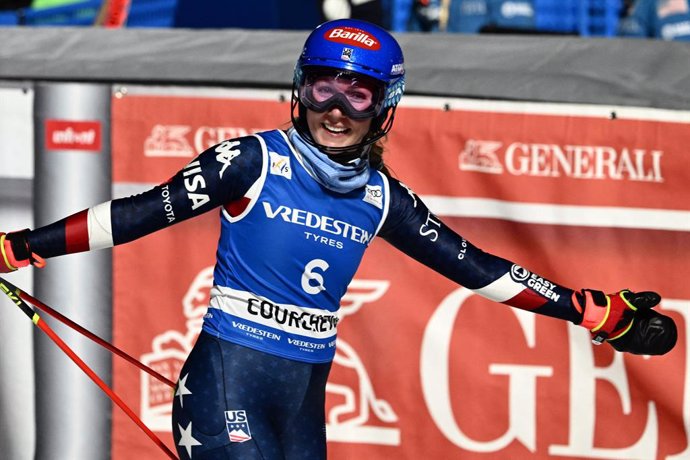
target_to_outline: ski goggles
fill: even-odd
[[[320,113],[326,112],[337,106],[348,117],[352,119],[364,119],[373,117],[380,114],[383,106],[385,90],[384,83],[355,73],[343,71],[330,72],[318,71],[312,71],[306,75],[299,91],[300,100],[307,108]]]

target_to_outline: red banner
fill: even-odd
[[[689,264],[678,252],[690,245],[690,170],[684,146],[690,145],[688,124],[645,112],[641,117],[586,116],[574,105],[565,116],[547,105],[510,104],[509,110],[491,111],[492,105],[448,110],[426,107],[422,102],[400,109],[387,145],[388,161],[395,174],[420,195],[446,223],[479,247],[514,261],[565,286],[605,289],[659,290],[665,298],[660,308],[680,324],[679,346],[667,356],[651,358],[614,353],[609,346],[592,346],[586,330],[551,318],[540,317],[482,299],[397,252],[381,240],[373,243],[342,303],[336,356],[327,389],[327,429],[331,459],[368,458],[447,458],[480,459],[512,458],[688,459],[688,374],[685,319],[690,309]],[[213,212],[115,249],[114,342],[173,380],[197,336],[208,299],[219,217]],[[163,182],[200,151],[226,138],[283,126],[289,118],[289,103],[257,93],[252,98],[159,96],[130,94],[113,100],[113,149],[116,189]],[[171,391],[131,366],[115,360],[114,387],[173,448],[170,423]],[[158,458],[157,447],[123,414],[114,409],[113,459]]]
[[[417,188],[418,193],[451,196],[486,197],[521,202],[690,210],[690,191],[687,186],[689,157],[686,147],[690,137],[687,123],[572,115],[568,116],[521,112],[521,106],[515,103],[515,112],[465,111],[446,111],[420,108],[400,111],[390,144],[396,172]]]

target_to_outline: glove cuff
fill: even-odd
[[[13,255],[10,241],[6,239],[7,234],[1,233],[0,236],[0,249],[1,259],[9,271],[14,271],[19,268],[16,260]]]
[[[602,292],[588,289],[584,289],[580,291],[573,293],[573,304],[578,306],[583,315],[580,325],[591,331],[599,329],[606,321],[610,313],[610,300],[608,296]]]
[[[2,253],[2,260],[8,268],[12,271],[31,265],[41,268],[45,266],[45,260],[31,251],[29,243],[26,234],[30,231],[27,229],[0,235],[0,250]]]
[[[601,291],[586,289],[573,293],[573,304],[582,309],[583,317],[580,325],[591,331],[594,344],[599,344],[606,340],[614,340],[621,337],[631,329],[633,321],[631,317],[626,317],[625,313],[629,309],[634,312],[638,309],[626,299],[624,294],[630,291],[624,290],[620,291],[615,294],[608,295]]]

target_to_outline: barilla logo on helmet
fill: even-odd
[[[373,36],[361,29],[353,27],[336,27],[325,32],[324,36],[327,40],[348,45],[375,51],[381,47],[380,42]]]

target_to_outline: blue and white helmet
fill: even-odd
[[[292,116],[295,127],[304,139],[320,148],[324,146],[315,144],[304,121],[305,106],[301,96],[301,90],[310,72],[321,72],[328,70],[362,76],[380,84],[382,89],[381,99],[374,114],[374,120],[369,134],[358,147],[369,145],[384,136],[391,128],[395,109],[403,94],[405,77],[404,59],[402,49],[393,36],[383,28],[364,21],[352,19],[339,19],[326,22],[314,29],[308,37],[295,67],[293,83],[293,107]],[[299,107],[299,119],[295,115],[295,107]],[[324,151],[330,153],[326,147]]]

